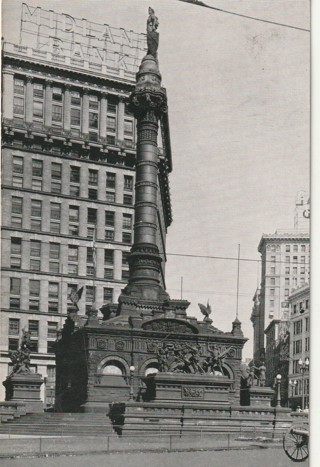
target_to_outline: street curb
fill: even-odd
[[[6,454],[0,454],[0,459],[32,458],[67,457],[90,455],[105,454],[129,454],[127,453],[136,454],[145,453],[149,452],[154,453],[187,452],[214,451],[235,451],[254,450],[274,448],[282,448],[282,445],[278,444],[269,444],[267,445],[255,444],[248,446],[243,446],[219,448],[196,448],[182,449],[176,448],[170,449],[152,449],[134,450],[126,449],[128,450],[90,451],[91,452],[86,451],[57,453],[38,453]]]

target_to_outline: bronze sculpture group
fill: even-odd
[[[9,356],[13,364],[13,367],[10,376],[17,374],[27,374],[31,373],[30,364],[30,357],[31,351],[30,349],[31,345],[30,332],[26,331],[23,331],[20,347],[20,349],[13,351],[9,351]]]
[[[248,367],[247,371],[246,384],[247,387],[251,387],[255,385],[261,387],[265,387],[266,379],[266,369],[265,364],[266,363],[262,362],[257,366],[253,365],[249,367]]]
[[[223,351],[219,350],[216,346],[209,347],[206,355],[203,355],[200,344],[195,345],[170,343],[161,343],[163,344],[157,347],[156,352],[160,372],[190,373],[199,374],[207,374],[215,376],[224,376],[224,371],[223,366],[224,358],[231,349],[229,348]]]

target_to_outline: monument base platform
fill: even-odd
[[[271,408],[232,406],[205,404],[192,403],[187,404],[183,401],[162,403],[158,402],[129,402],[110,404],[110,410],[108,415],[112,422],[115,430],[118,434],[159,433],[186,433],[191,432],[224,433],[255,433],[256,436],[273,435],[281,436],[291,425],[291,410],[284,408]]]
[[[6,401],[17,402],[23,402],[25,409],[26,413],[38,413],[44,411],[44,406],[42,401],[40,397],[40,388],[44,381],[43,380],[40,374],[30,373],[24,374],[15,374],[7,378],[3,383],[6,389]]]

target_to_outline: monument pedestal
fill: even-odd
[[[215,404],[221,406],[230,406],[230,391],[233,391],[233,387],[234,381],[225,376],[216,376],[205,374],[204,375],[166,372],[162,372],[155,375],[150,375],[142,379],[147,388],[145,396],[147,401],[164,402],[173,402],[194,403]]]
[[[43,402],[40,397],[40,388],[44,381],[43,380],[41,374],[31,373],[27,373],[25,374],[15,374],[9,377],[2,383],[5,387],[6,391],[6,401],[19,402],[23,402],[25,406],[27,413],[38,413],[44,411],[44,407]]]
[[[253,386],[249,388],[248,389],[248,393],[249,405],[252,407],[271,407],[271,402],[274,396],[274,390],[268,387],[265,387]]]

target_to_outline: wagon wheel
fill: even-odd
[[[283,447],[285,452],[289,458],[295,462],[302,462],[306,460],[309,456],[308,443],[309,439],[308,430],[308,426],[306,423],[305,425],[301,424],[290,428],[284,436],[283,439]],[[299,433],[295,433],[296,430]]]

